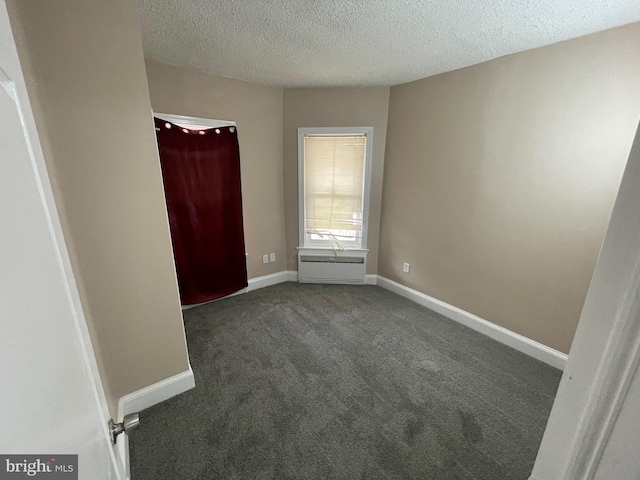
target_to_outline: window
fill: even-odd
[[[298,128],[299,163],[299,191],[300,247],[319,248],[330,248],[335,250],[366,249],[371,155],[372,127],[353,127],[351,128]]]

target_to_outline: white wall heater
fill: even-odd
[[[335,252],[331,250],[325,252],[299,253],[298,256],[299,283],[346,284],[365,284],[366,264],[366,251],[362,252],[340,251]]]

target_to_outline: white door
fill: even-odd
[[[42,454],[45,459],[60,454],[79,454],[79,478],[90,480],[123,479],[124,475],[110,442],[107,425],[109,417],[83,313],[56,211],[4,1],[0,0],[0,420],[0,454]],[[7,468],[3,461],[0,465],[0,478]]]

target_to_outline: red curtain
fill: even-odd
[[[247,277],[243,226],[239,151],[236,127],[225,127],[201,130],[191,130],[156,118],[155,123],[180,293],[183,305],[195,304],[219,298],[235,292],[247,286]]]

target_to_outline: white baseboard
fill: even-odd
[[[189,390],[195,387],[195,381],[192,369],[190,365],[188,370],[146,387],[131,393],[120,398],[118,405],[118,421],[121,421],[124,416],[131,413],[136,413]]]
[[[228,298],[238,295],[247,293],[249,291],[249,287],[245,287],[238,291],[222,297],[204,302],[200,303],[187,305],[183,305],[181,306],[181,310],[183,311],[196,307],[215,302]]]
[[[257,277],[248,280],[247,293],[252,291],[288,281],[288,271],[281,271],[275,273]]]
[[[290,271],[286,270],[254,278],[248,280],[248,286],[245,292],[240,293],[247,293],[259,289],[278,284],[288,282],[298,282],[298,271]]]
[[[264,276],[255,278],[249,280],[249,286],[247,291],[251,291],[260,288],[285,282],[298,282],[299,278],[298,275],[298,271],[287,270]],[[365,277],[365,284],[370,285],[376,285],[378,276],[374,274],[367,274]]]
[[[248,286],[238,291],[221,298],[201,303],[183,306],[182,307],[182,311],[195,307],[203,305],[246,293],[273,285],[290,281],[298,282],[297,271],[281,271],[275,273],[248,279]]]
[[[563,353],[479,317],[447,303],[441,301],[382,276],[368,273],[365,278],[365,285],[377,285],[411,300],[485,335],[556,368],[563,370],[567,360],[568,356]],[[244,293],[284,282],[298,282],[298,272],[288,270],[254,278],[248,280],[248,287],[232,295]]]
[[[131,393],[120,398],[118,404],[117,421],[121,422],[124,416],[132,413],[136,413],[189,390],[195,387],[195,380],[191,367],[190,365],[188,370],[146,387]],[[130,480],[129,441],[127,435],[122,435],[118,437],[116,449],[116,456],[124,471],[126,480]]]
[[[396,282],[381,276],[377,276],[377,285],[411,300],[468,327],[530,356],[561,370],[564,369],[568,356],[563,353],[479,317]]]

